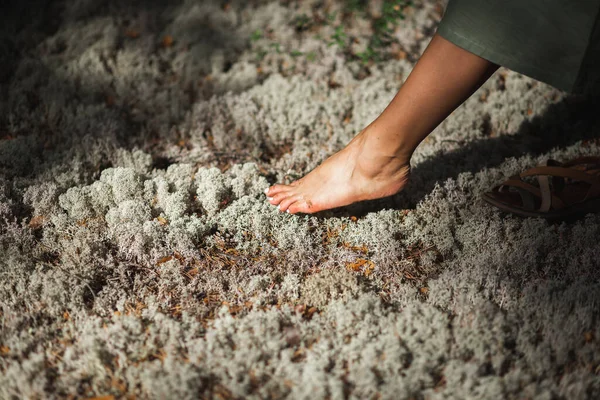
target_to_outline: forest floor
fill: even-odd
[[[419,1],[397,10],[402,15],[382,46],[375,47],[381,2],[370,2],[369,10],[348,8],[349,1],[40,1],[8,3],[0,35],[0,398],[149,398],[292,399],[600,398],[600,215],[590,214],[576,221],[555,223],[506,215],[482,201],[480,195],[514,174],[552,158],[562,160],[600,152],[600,116],[597,98],[571,96],[502,67],[419,146],[412,160],[412,178],[407,188],[396,196],[307,216],[280,213],[266,201],[263,189],[276,182],[289,182],[313,169],[377,117],[397,92],[430,40],[443,13],[444,2]]]

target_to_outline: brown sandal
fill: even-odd
[[[600,211],[600,157],[582,157],[563,163],[549,159],[545,166],[535,167],[513,176],[502,184],[497,186],[482,196],[485,201],[507,212],[526,217],[542,217],[550,220],[563,219],[585,215],[587,213]],[[530,180],[532,176],[537,176],[538,187],[521,178]]]

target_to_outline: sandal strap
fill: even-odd
[[[585,182],[591,185],[584,199],[585,200],[600,195],[600,177],[583,171],[572,168],[545,166],[530,168],[519,175],[522,177],[540,175],[553,176],[572,179]]]
[[[553,176],[552,175],[551,180],[554,190],[554,192],[557,193],[561,192],[564,188],[565,184],[565,182],[564,178],[560,177]],[[545,163],[545,166],[551,166],[562,167],[565,165],[564,164],[556,160],[552,159],[547,159]],[[541,175],[538,177],[542,177],[545,175]]]
[[[558,210],[565,207],[564,201],[556,195],[551,193],[549,189],[549,184],[547,190],[540,189],[520,179],[520,175],[515,175],[503,183],[499,188],[500,191],[503,186],[512,186],[516,188],[520,188],[525,190],[540,198],[542,203],[538,211],[547,212],[551,207]],[[522,193],[521,196],[523,198]]]
[[[596,164],[600,166],[600,157],[596,156],[583,156],[568,161],[560,164],[565,167],[569,167],[582,164]]]
[[[525,189],[521,187],[519,183],[510,185],[510,179],[501,185],[496,187],[497,192],[503,192],[505,187],[511,187],[517,191],[521,197],[522,207],[528,210],[535,210],[535,197],[531,189],[535,189],[534,187]],[[518,180],[518,176],[516,179]]]
[[[548,176],[544,175],[538,175],[537,180],[538,178],[538,183],[540,188],[542,201],[540,207],[539,211],[543,212],[547,212],[550,210],[552,202],[551,197],[550,184],[548,178]]]

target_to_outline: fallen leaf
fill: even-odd
[[[354,262],[348,263],[346,264],[346,268],[353,271],[359,271],[363,265],[367,264],[369,261],[365,259],[358,259]]]
[[[304,357],[304,349],[302,348],[296,349],[292,356],[291,359],[292,362],[297,362],[301,361]]]
[[[284,379],[284,381],[283,382],[286,387],[291,388],[294,386],[294,382],[293,381],[288,379]]]
[[[125,31],[125,35],[130,38],[135,39],[139,37],[140,35],[140,34],[137,30],[129,29]]]
[[[411,280],[416,279],[415,276],[410,273],[411,272],[405,271],[403,275],[405,278]]]
[[[185,274],[189,279],[193,279],[199,272],[199,269],[197,268],[193,268],[186,272]]]
[[[179,253],[175,251],[173,254],[173,257],[179,261],[182,262],[186,261],[185,260],[185,258]]]
[[[36,229],[40,228],[43,224],[43,223],[47,221],[47,217],[40,215],[36,216],[35,216],[31,219],[29,223],[29,227],[35,230]]]
[[[167,35],[162,39],[162,46],[167,48],[172,46],[174,42],[174,41],[172,37],[173,36]]]
[[[368,265],[364,272],[365,277],[366,276],[369,276],[374,270],[375,269],[375,265],[372,261],[368,261]]]
[[[168,256],[163,257],[157,261],[157,265],[163,264],[164,263],[173,259],[173,256],[170,255]]]
[[[109,107],[110,107],[114,106],[116,101],[114,97],[115,96],[109,95],[108,94],[105,98],[105,104]]]

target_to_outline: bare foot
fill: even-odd
[[[395,194],[403,189],[407,183],[410,173],[409,157],[403,157],[392,154],[386,148],[386,142],[368,126],[356,136],[352,140],[346,147],[329,158],[307,175],[289,185],[280,184],[272,186],[265,191],[270,203],[277,206],[281,212],[296,213],[311,213],[351,204],[360,201],[381,198]]]

